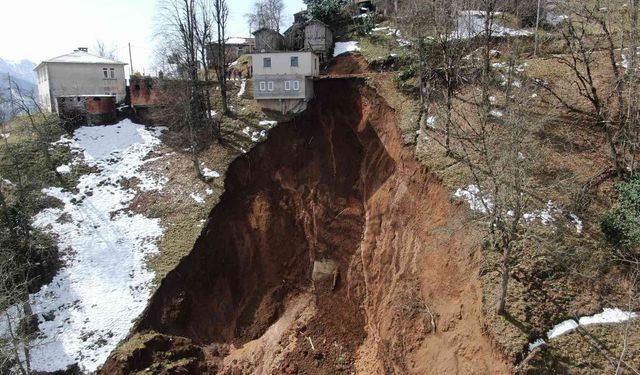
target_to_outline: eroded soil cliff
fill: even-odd
[[[232,163],[226,177],[226,190],[211,215],[192,252],[163,280],[129,341],[113,354],[102,370],[103,374],[127,374],[146,370],[153,373],[306,374],[345,373],[379,374],[396,373],[508,373],[510,368],[483,333],[484,322],[479,277],[479,245],[443,187],[415,160],[411,148],[404,147],[397,127],[398,115],[364,79],[323,79],[316,83],[316,99],[304,115],[271,130],[268,139]]]

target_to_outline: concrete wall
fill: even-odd
[[[260,103],[263,109],[267,109],[289,115],[301,113],[307,109],[308,101],[301,99],[274,99],[272,100],[261,100]]]
[[[79,95],[115,95],[117,103],[124,101],[126,94],[126,85],[124,65],[117,64],[71,63],[44,63],[40,70],[47,69],[48,80],[46,84],[42,84],[42,92],[39,84],[39,96],[46,95],[48,90],[49,98],[54,98],[51,102],[48,109],[56,112],[57,108],[55,97]],[[104,78],[103,72],[103,68],[107,68],[109,78]],[[110,68],[114,68],[115,78],[110,77]]]
[[[130,79],[130,95],[131,105],[140,107],[143,106],[151,106],[156,105],[160,102],[158,96],[160,88],[160,82],[156,79],[149,77],[142,77],[132,76]]]
[[[253,76],[274,75],[288,75],[315,76],[319,76],[319,61],[318,56],[310,52],[278,52],[273,53],[251,54],[253,71]],[[291,57],[298,56],[298,67],[291,67]],[[264,67],[264,58],[271,58],[271,67]]]
[[[67,123],[74,125],[87,125],[91,124],[100,125],[115,123],[117,119],[116,104],[115,96],[101,96],[91,97],[83,96],[81,97],[60,97],[56,98],[60,119]]]
[[[291,75],[281,75],[279,76],[254,76],[253,81],[253,86],[254,98],[258,100],[265,99],[311,99],[313,96],[313,83],[312,79],[303,76]]]
[[[48,69],[46,64],[43,64],[36,72],[38,83],[38,96],[40,104],[44,110],[48,111],[52,111],[52,105],[50,89],[49,84]]]

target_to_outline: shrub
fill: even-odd
[[[637,174],[627,180],[619,183],[615,187],[618,194],[618,207],[610,211],[601,219],[600,223],[601,229],[608,242],[615,246],[627,251],[632,250],[640,244],[640,174]]]

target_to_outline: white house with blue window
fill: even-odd
[[[311,52],[276,51],[278,52],[261,53],[250,55],[252,60],[254,97],[263,108],[278,111],[284,114],[292,114],[299,113],[305,110],[308,102],[313,98],[313,78],[319,76],[319,59],[317,55]]]

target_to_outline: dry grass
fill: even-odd
[[[549,199],[565,210],[553,225],[546,226],[536,222],[530,230],[530,237],[517,252],[518,263],[514,265],[510,285],[506,317],[496,315],[494,310],[498,297],[500,253],[485,250],[481,277],[489,335],[510,359],[517,361],[524,359],[528,342],[541,336],[556,323],[572,316],[597,313],[602,307],[624,305],[624,289],[618,282],[618,270],[612,265],[610,249],[603,243],[598,223],[601,216],[613,203],[612,181],[605,180],[593,194],[593,199],[578,213],[585,227],[581,234],[576,233],[574,225],[567,217],[574,207],[576,194],[585,184],[611,165],[607,157],[603,133],[586,119],[570,113],[546,92],[538,90],[536,99],[529,102],[529,118],[538,123],[540,129],[534,136],[541,167],[535,170],[533,177],[539,208],[543,208]],[[374,81],[379,91],[401,115],[401,130],[406,139],[415,144],[416,157],[434,173],[450,192],[473,183],[468,168],[445,155],[441,142],[441,130],[435,132],[424,129],[418,134],[417,112],[410,112],[408,108],[420,108],[417,98],[399,93],[388,76]],[[577,95],[570,71],[556,60],[549,58],[526,59],[527,76],[544,79],[549,82],[572,104],[588,109],[588,103]],[[604,55],[599,55],[595,75],[597,80],[604,83],[611,79],[611,72]],[[569,361],[575,353],[560,348],[553,354],[556,360]],[[468,99],[478,90],[468,86],[461,94]],[[456,108],[461,111],[467,104],[458,101]],[[440,103],[434,102],[430,106],[435,113]],[[471,118],[472,108],[467,108],[463,111]],[[498,95],[498,107],[504,99]]]
[[[154,157],[161,157],[145,165],[146,171],[168,179],[163,190],[155,192],[142,192],[137,195],[131,206],[134,211],[143,213],[149,217],[160,218],[166,231],[159,245],[159,254],[150,258],[147,264],[155,271],[155,285],[179,263],[182,258],[189,254],[199,236],[210,211],[218,202],[224,190],[224,180],[226,171],[232,161],[241,154],[243,150],[248,151],[255,143],[243,130],[248,127],[253,130],[263,130],[258,125],[259,121],[265,118],[255,101],[237,97],[241,81],[233,81],[233,89],[229,91],[229,102],[232,114],[223,117],[219,100],[215,96],[212,103],[225,137],[225,142],[221,143],[212,140],[202,143],[206,146],[198,152],[198,156],[201,166],[218,172],[221,176],[208,182],[201,181],[196,175],[190,155],[175,139],[180,139],[180,135],[170,134],[166,136],[174,139],[173,148],[165,144],[155,151]],[[205,201],[200,203],[193,199],[192,194],[197,195]],[[210,136],[205,132],[202,137]]]

